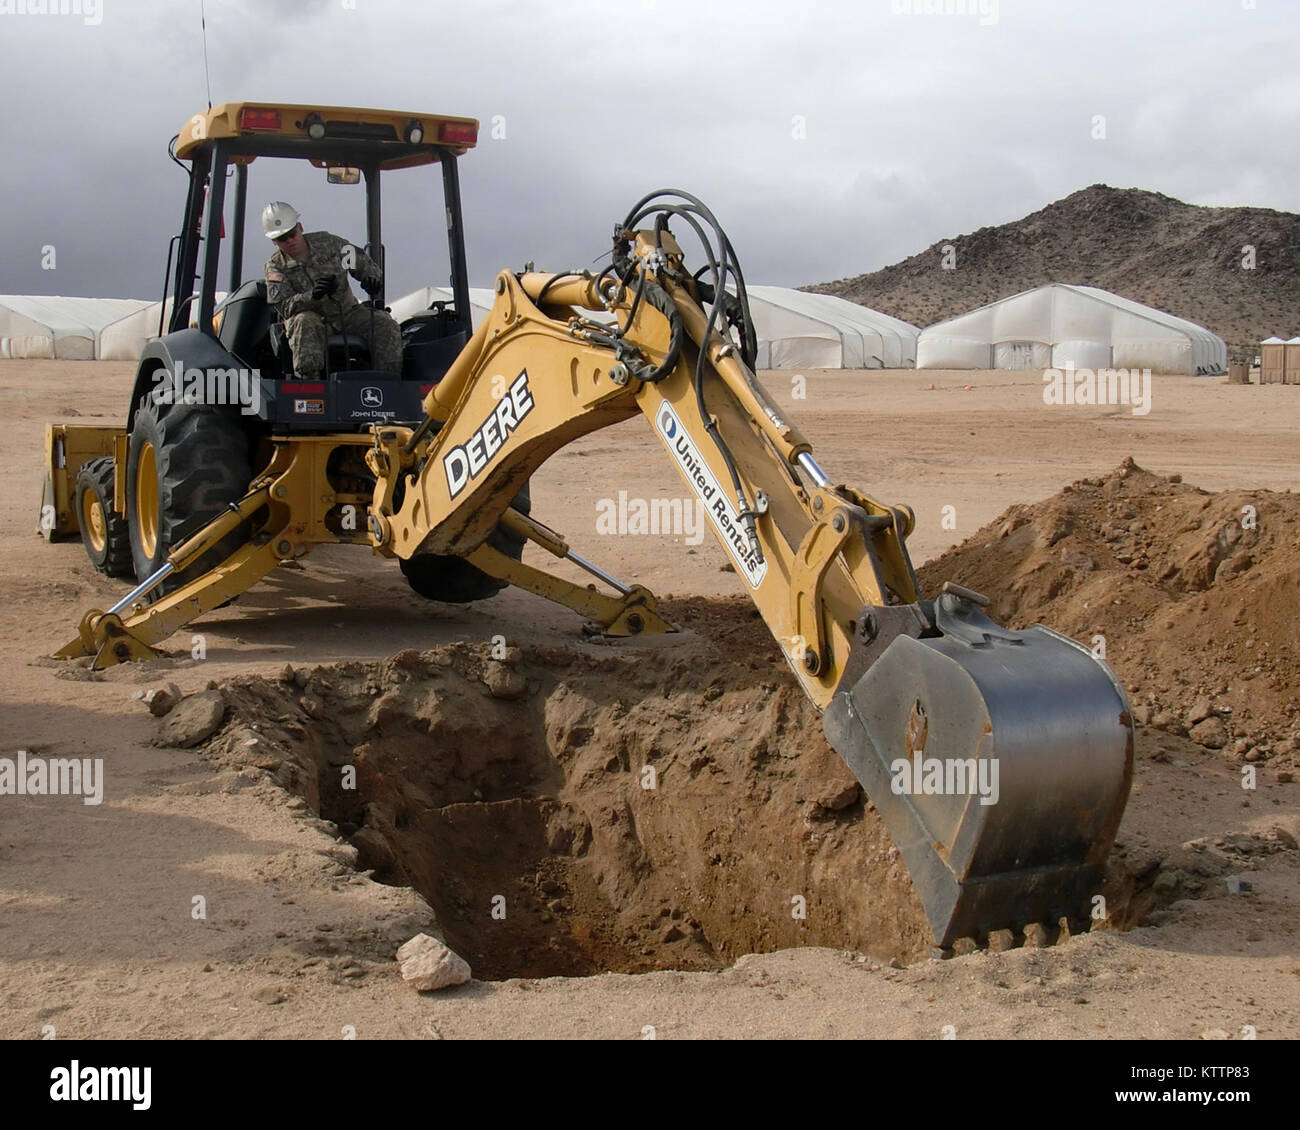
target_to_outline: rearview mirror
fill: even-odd
[[[339,166],[341,167],[328,167],[327,172],[327,182],[331,184],[358,184],[361,178],[361,174],[359,168]]]

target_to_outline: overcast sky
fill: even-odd
[[[206,0],[212,101],[261,100],[368,106],[477,117],[482,141],[461,163],[471,282],[480,285],[531,258],[544,270],[583,265],[606,250],[612,225],[648,189],[679,186],[705,199],[726,227],[750,281],[798,286],[876,269],[947,237],[1015,219],[1092,182],[1156,190],[1195,203],[1300,210],[1300,157],[1292,141],[1300,109],[1295,0],[461,0]],[[166,141],[207,101],[198,1],[86,0],[0,0],[0,292],[154,298],[161,291],[167,241],[180,225],[185,177],[165,156]],[[385,222],[390,296],[446,279],[446,255],[434,253],[442,214],[437,178],[426,168],[387,179]],[[251,170],[249,256],[255,273],[269,251],[252,206],[283,195],[303,212],[305,225],[364,240],[362,194],[282,161],[258,161]],[[22,8],[61,5],[83,13],[33,15]],[[46,245],[55,247],[55,270],[41,269]]]

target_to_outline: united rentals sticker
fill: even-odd
[[[737,512],[696,445],[669,403],[664,403],[657,414],[657,426],[665,443],[688,483],[703,503],[706,512],[720,535],[738,570],[752,588],[757,589],[767,573],[767,562],[757,559],[751,550],[746,532]]]

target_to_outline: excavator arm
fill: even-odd
[[[616,232],[614,262],[604,273],[498,275],[493,308],[447,376],[428,393],[419,429],[379,428],[368,459],[377,481],[371,512],[371,536],[378,552],[405,558],[427,553],[460,555],[486,572],[578,609],[609,635],[668,630],[645,589],[618,586],[618,597],[605,597],[508,558],[485,542],[500,521],[557,555],[574,557],[563,538],[509,507],[516,490],[555,452],[578,437],[640,414],[696,498],[804,690],[823,712],[825,733],[880,811],[914,877],[937,944],[1080,913],[1096,890],[1130,789],[1133,726],[1124,690],[1107,667],[1082,646],[1042,626],[1007,632],[984,615],[985,598],[950,582],[934,599],[923,599],[904,543],[915,517],[832,480],[814,460],[811,445],[757,382],[742,277],[727,239],[702,203],[681,193],[643,199]],[[666,221],[680,216],[702,236],[714,276],[711,284],[692,278]]]

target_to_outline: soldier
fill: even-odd
[[[266,264],[267,298],[283,323],[293,355],[295,374],[318,379],[324,371],[327,334],[347,332],[365,340],[374,328],[370,344],[372,367],[379,371],[401,372],[401,334],[393,318],[383,309],[368,310],[354,297],[346,277],[352,273],[372,300],[382,286],[381,268],[363,251],[329,232],[303,233],[299,213],[289,204],[278,200],[267,205],[262,216],[264,232],[278,247]]]

